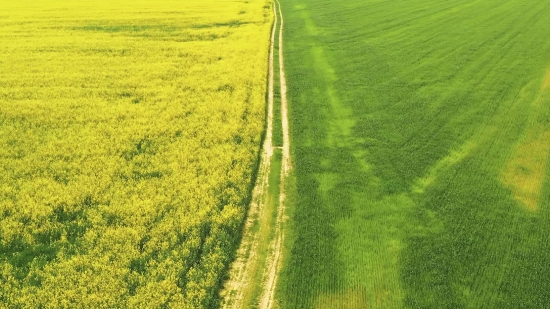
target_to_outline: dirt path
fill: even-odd
[[[281,8],[279,1],[275,0],[278,8],[280,18],[279,41],[279,58],[280,80],[281,110],[282,132],[283,136],[282,157],[282,165],[281,170],[279,203],[273,248],[272,258],[269,265],[266,283],[261,299],[260,304],[260,309],[270,309],[274,307],[275,301],[275,293],[279,271],[281,267],[282,253],[282,247],[284,239],[284,235],[283,226],[285,218],[285,194],[286,178],[291,168],[290,151],[289,125],[288,121],[286,77],[284,71],[283,38],[283,31],[284,21]]]
[[[264,209],[269,182],[269,177],[273,153],[272,137],[273,131],[274,74],[273,64],[274,58],[274,45],[277,22],[277,14],[273,6],[274,20],[270,41],[268,81],[268,98],[267,123],[265,139],[261,151],[260,164],[256,181],[243,232],[242,240],[236,255],[235,261],[233,262],[229,271],[229,277],[219,295],[224,299],[220,308],[229,309],[238,309],[245,308],[248,300],[247,297],[251,291],[250,287],[253,283],[253,278],[257,270],[259,263],[257,255],[260,240],[259,234],[252,231],[253,225],[258,222]]]
[[[268,88],[268,105],[266,134],[262,150],[258,175],[244,228],[242,241],[237,253],[236,259],[231,266],[229,278],[220,294],[223,299],[221,309],[238,309],[247,308],[252,302],[259,301],[259,309],[271,309],[275,306],[274,298],[277,281],[282,258],[282,247],[284,239],[283,230],[285,206],[285,194],[286,178],[291,168],[290,153],[289,126],[287,112],[286,81],[284,70],[283,43],[283,18],[280,3],[276,0],[273,5],[274,21],[271,36],[269,59]],[[282,147],[273,147],[273,116],[274,94],[274,47],[277,25],[280,18],[279,39],[279,58],[281,106],[281,114],[283,141]],[[261,226],[264,219],[275,212],[269,212],[267,205],[272,197],[269,192],[269,181],[274,149],[281,149],[282,155],[278,204],[274,226],[270,227]],[[260,225],[260,229],[264,228],[264,233],[252,230],[254,225]],[[258,255],[261,250],[268,250],[267,255],[262,258]],[[264,235],[273,233],[272,241],[267,241]],[[255,299],[255,293],[259,293],[259,300]],[[263,278],[258,283],[260,275]]]
[[[283,168],[282,173],[285,177],[292,167],[290,153],[290,140],[288,115],[287,96],[287,92],[286,79],[284,69],[283,37],[283,17],[280,4],[278,1],[276,1],[279,7],[280,19],[281,19],[280,23],[279,40],[279,56],[280,78],[281,106],[282,129],[283,137]]]

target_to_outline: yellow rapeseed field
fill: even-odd
[[[267,56],[272,18],[267,0],[234,1],[216,0],[86,1],[0,0],[0,308],[206,308],[216,306],[218,290],[238,240],[259,151],[261,135],[264,127]]]

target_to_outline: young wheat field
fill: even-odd
[[[550,191],[548,160],[550,142],[550,2],[534,0],[341,0],[282,0],[285,19],[285,67],[287,73],[296,191],[291,212],[285,263],[278,292],[280,308],[548,308],[550,304]]]

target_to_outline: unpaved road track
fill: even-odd
[[[274,19],[270,41],[270,45],[268,71],[268,92],[267,121],[265,138],[262,146],[258,173],[255,186],[253,190],[252,197],[243,231],[242,241],[237,252],[236,259],[232,264],[229,273],[229,278],[220,293],[223,299],[221,308],[228,309],[237,309],[246,308],[248,300],[247,295],[250,291],[255,273],[261,270],[256,269],[261,265],[257,255],[260,239],[259,234],[252,231],[253,224],[258,223],[258,218],[265,214],[263,212],[267,200],[269,181],[273,152],[272,138],[273,134],[274,78],[274,46],[277,23],[277,16],[275,6],[273,7]]]
[[[279,57],[280,79],[281,108],[282,127],[283,139],[283,153],[282,180],[285,180],[283,176],[287,176],[292,167],[290,153],[290,139],[288,115],[287,95],[287,91],[286,80],[284,69],[283,37],[283,17],[281,8],[280,4],[277,0],[276,3],[278,4],[281,22],[279,34]],[[285,188],[281,187],[283,189]]]
[[[261,309],[270,309],[274,307],[275,301],[275,293],[279,270],[281,269],[282,249],[284,238],[284,234],[283,227],[285,215],[285,194],[286,178],[291,168],[289,128],[286,89],[286,79],[284,71],[283,38],[283,31],[284,21],[281,8],[279,1],[275,0],[274,8],[277,4],[280,18],[279,41],[280,96],[281,98],[281,114],[283,141],[282,150],[282,160],[280,184],[279,205],[277,215],[277,220],[275,230],[275,237],[273,246],[272,257],[269,264],[269,270],[267,279],[261,299],[260,306]]]
[[[270,309],[274,307],[274,298],[279,270],[281,266],[282,255],[285,193],[286,177],[291,169],[289,129],[287,110],[286,81],[284,72],[283,41],[283,21],[280,3],[276,0],[273,6],[274,20],[270,42],[268,84],[268,102],[266,134],[262,149],[258,174],[244,228],[241,244],[237,252],[237,256],[230,269],[229,278],[220,294],[223,298],[222,309],[240,309],[247,308],[252,300],[262,309]],[[251,230],[254,224],[261,222],[262,216],[268,216],[272,214],[264,210],[269,198],[269,179],[274,148],[282,148],[282,160],[280,177],[279,200],[276,220],[273,233],[274,237],[269,246],[269,251],[265,261],[261,261],[258,252],[262,246],[260,234]],[[279,21],[277,14],[277,7],[280,17],[279,40],[279,58],[281,106],[281,114],[283,141],[282,147],[273,147],[273,116],[274,94],[274,46],[277,26]],[[255,301],[250,299],[257,285],[261,285],[261,294],[260,299]],[[262,272],[262,282],[255,282],[256,274]],[[261,269],[264,265],[266,269]]]

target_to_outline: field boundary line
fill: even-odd
[[[220,294],[222,298],[221,308],[226,309],[240,309],[246,307],[246,294],[252,286],[252,278],[260,261],[258,261],[257,252],[259,244],[259,234],[253,232],[252,228],[262,215],[267,198],[273,151],[272,139],[273,133],[274,78],[274,71],[273,67],[274,57],[274,46],[276,30],[278,21],[275,6],[273,7],[274,19],[271,32],[268,65],[268,94],[267,119],[266,131],[261,151],[260,160],[257,177],[243,230],[241,243],[237,251],[235,261],[230,265],[229,278],[225,283]]]
[[[280,2],[275,0],[274,5],[278,6],[280,20],[278,53],[279,53],[280,96],[281,98],[281,119],[283,139],[282,152],[282,162],[280,178],[279,203],[277,210],[277,215],[275,231],[275,237],[273,247],[272,259],[268,271],[268,277],[266,283],[264,292],[261,298],[260,305],[260,309],[272,309],[275,305],[275,293],[278,279],[278,275],[281,268],[282,254],[282,249],[284,241],[284,236],[283,225],[285,218],[285,193],[286,179],[292,166],[290,158],[290,146],[289,127],[287,103],[287,96],[286,79],[284,71],[283,38],[284,19],[282,13]]]

